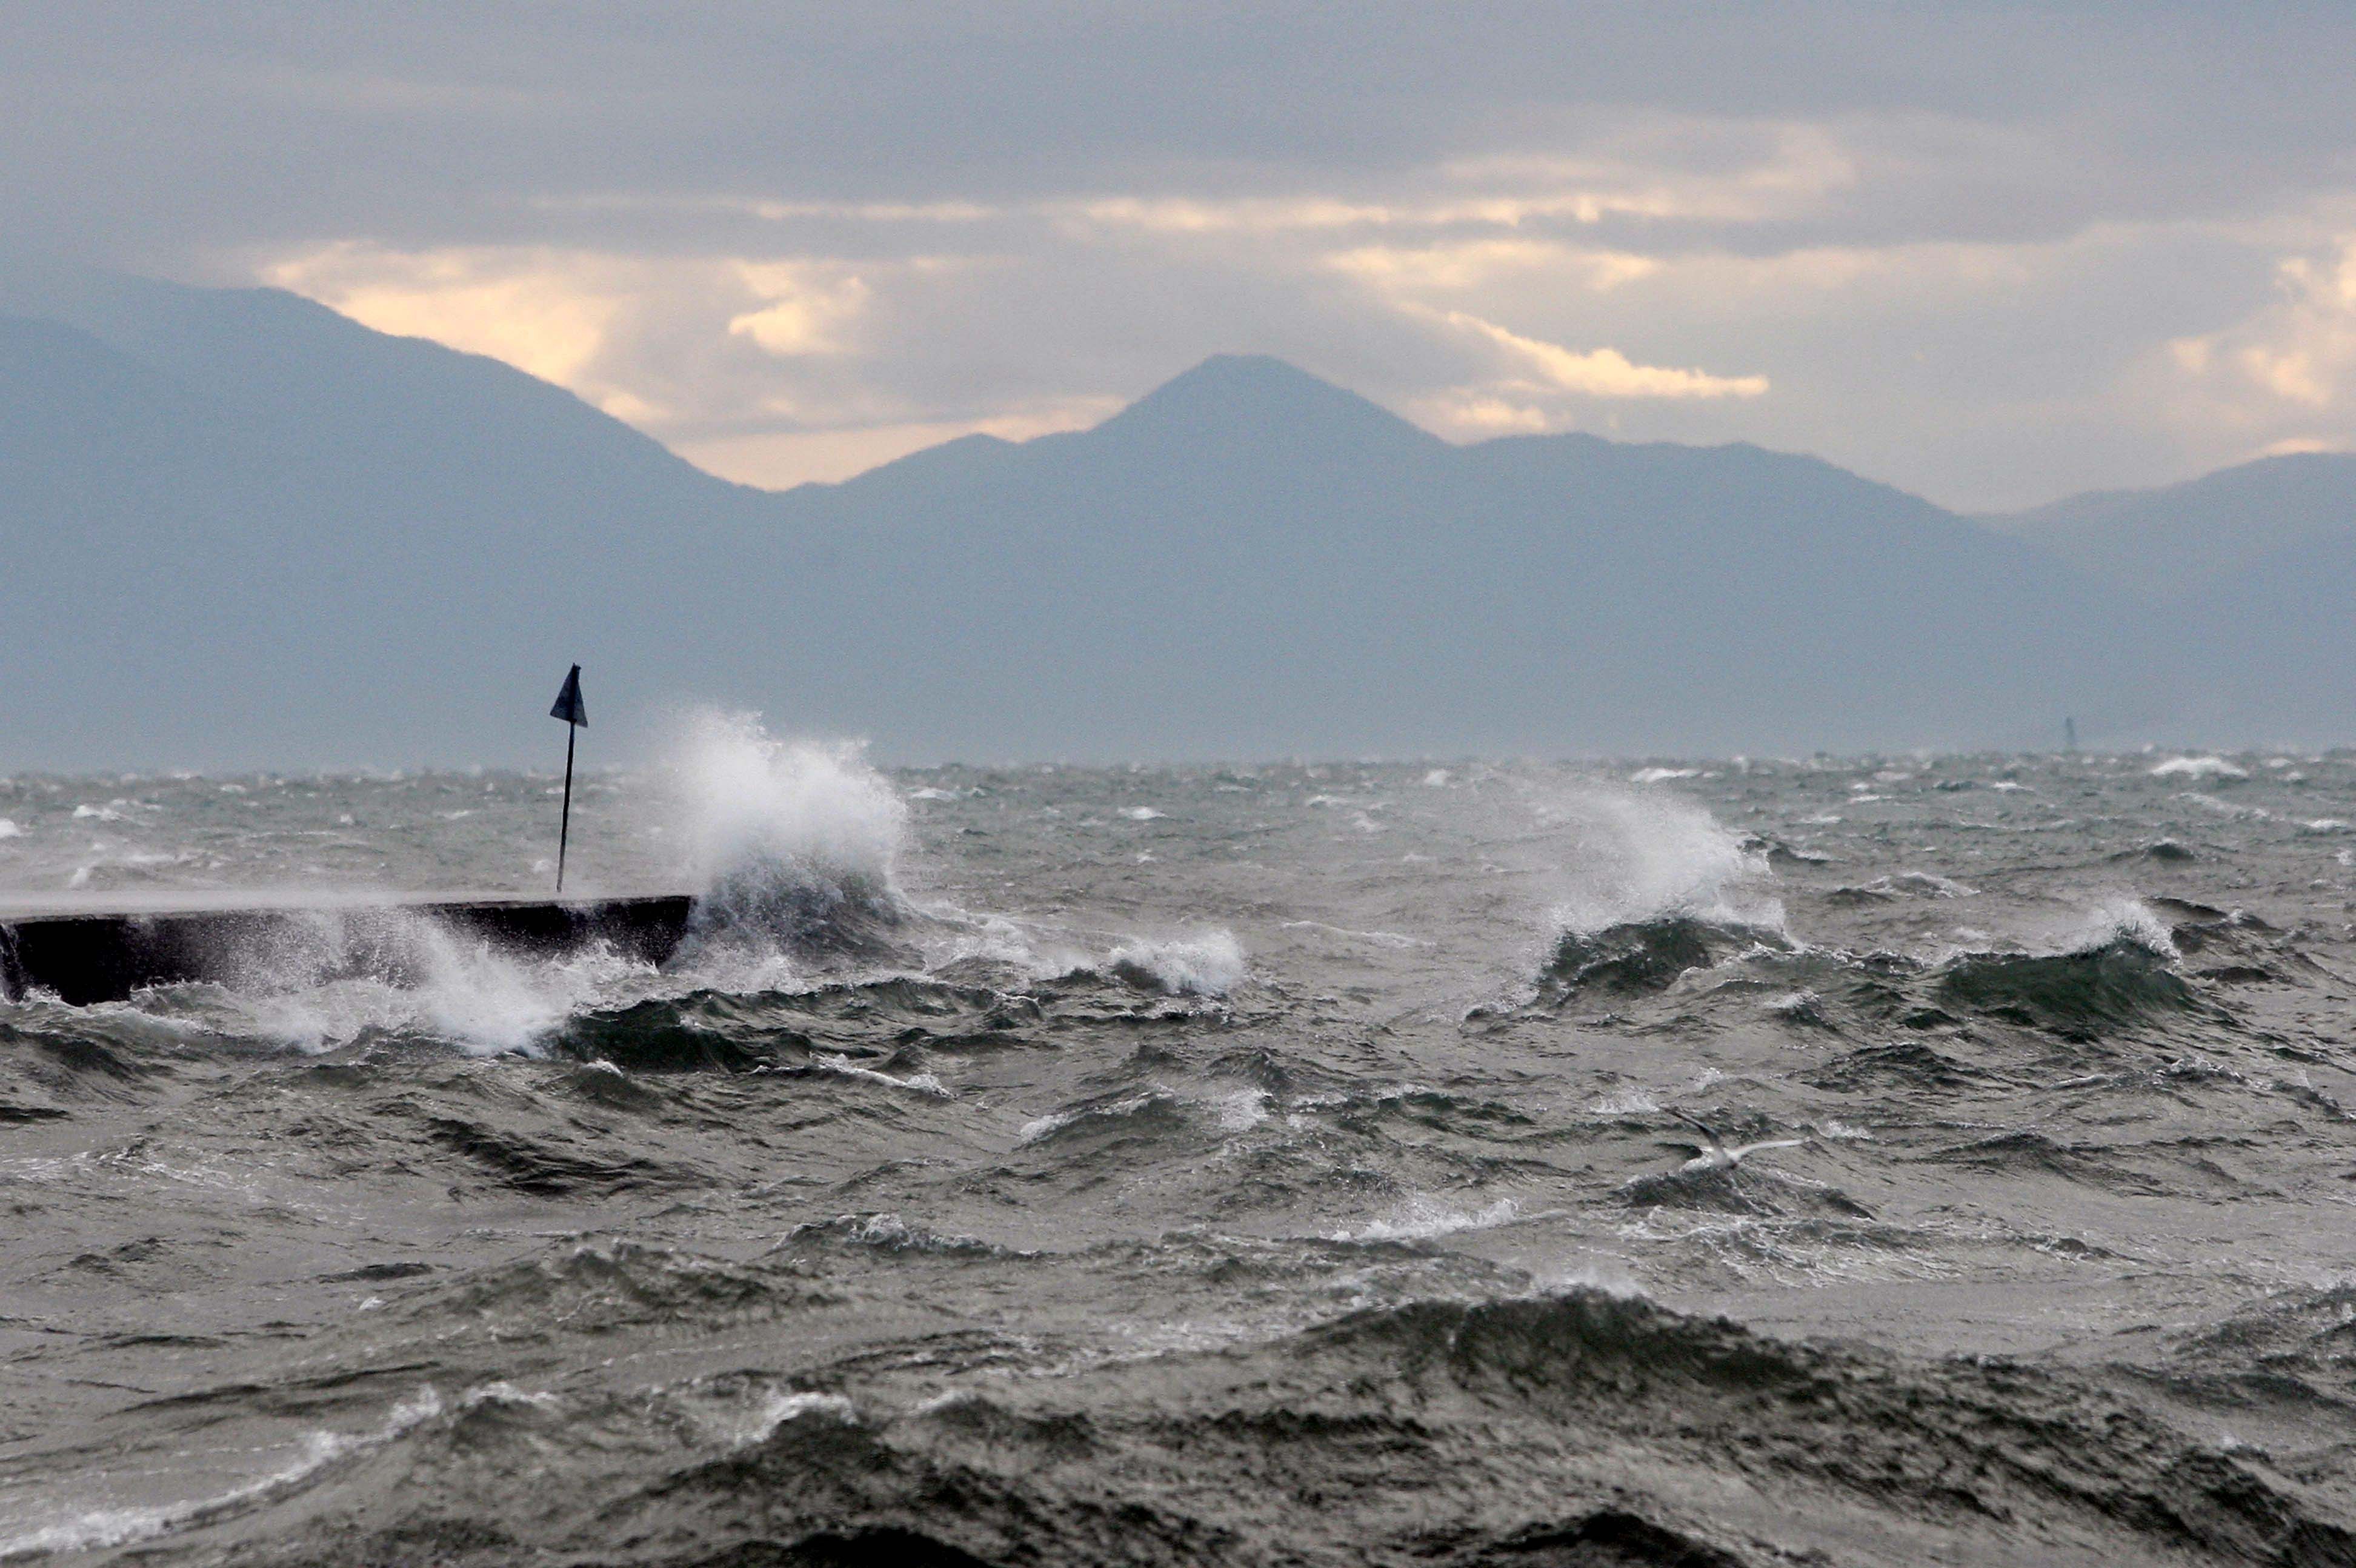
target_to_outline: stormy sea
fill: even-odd
[[[898,771],[713,718],[648,766],[585,775],[576,790],[567,893],[697,892],[688,945],[660,969],[601,950],[524,961],[417,918],[325,912],[232,984],[167,987],[80,1008],[35,992],[0,1009],[0,1560],[199,1564],[1483,1564],[2351,1563],[2356,1538],[2356,754],[2190,754]],[[0,897],[23,907],[108,907],[226,891],[544,890],[555,851],[556,777],[490,772],[350,776],[16,777],[0,783]],[[357,940],[402,950],[398,975],[354,975],[337,955]]]

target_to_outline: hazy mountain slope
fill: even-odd
[[[267,675],[276,641],[272,615],[254,609],[280,560],[246,527],[274,456],[251,426],[170,378],[70,326],[11,318],[0,320],[0,532],[5,542],[0,594],[9,677],[0,689],[10,767],[78,751],[77,739],[112,736],[123,756],[152,757],[154,731],[172,729],[174,709],[211,710],[208,722],[242,723],[241,694]]]
[[[1,766],[509,760],[554,754],[544,707],[566,662],[584,662],[604,756],[620,755],[615,731],[695,698],[764,708],[781,727],[872,734],[888,756],[1246,757],[1290,753],[1700,751],[2045,742],[2069,710],[2093,740],[2175,715],[2145,630],[2123,603],[2024,546],[1823,463],[1740,447],[1623,446],[1583,436],[1514,439],[1462,449],[1284,364],[1215,358],[1093,430],[1030,442],[957,441],[843,484],[770,496],[716,481],[569,395],[494,362],[371,332],[289,295],[98,280],[17,293],[12,306],[48,316],[0,329],[0,499],[12,679],[0,691]]]
[[[2133,714],[2120,673],[2128,618],[2104,595],[2019,545],[1824,464],[1743,448],[1629,447],[1578,436],[1451,446],[1364,401],[1270,360],[1211,360],[1098,429],[1012,447],[979,443],[786,498],[793,527],[814,539],[830,601],[911,633],[894,679],[984,685],[1005,700],[936,717],[933,742],[954,752],[1169,755],[1376,751],[1727,749],[2044,740],[2065,712]],[[830,701],[888,709],[887,686],[854,659],[816,677]]]
[[[2338,745],[2356,736],[2356,534],[2324,530],[2213,580],[2172,611],[2183,646],[2199,651],[2201,665],[2187,673],[2185,697],[2201,731],[2230,743]]]
[[[2025,549],[1920,500],[1818,461],[1747,447],[1633,446],[1567,436],[1510,439],[1467,450],[1462,459],[1476,476],[1458,508],[1467,517],[1491,516],[1495,537],[1513,549],[1491,574],[1518,595],[1523,624],[1564,637],[1615,677],[1631,738],[1666,709],[1704,721],[1678,734],[1679,744],[1703,750],[1970,743],[2041,744],[2072,709],[2097,730],[2130,723],[2151,712],[2126,664],[2145,635],[2136,618],[2107,593]]]
[[[7,608],[18,677],[0,698],[14,766],[31,762],[309,762],[514,755],[536,739],[519,728],[534,695],[575,657],[603,667],[607,696],[701,688],[706,672],[674,634],[768,498],[714,479],[562,391],[493,361],[374,333],[289,294],[97,280],[76,296],[38,301],[75,323],[16,323],[0,337],[0,446],[10,464],[0,509],[8,539]]]
[[[2159,604],[2179,602],[2272,554],[2328,535],[2356,539],[2356,454],[2303,453],[2258,460],[2180,484],[2150,490],[2091,493],[2031,511],[1981,519],[1995,528],[2037,545],[2078,569]]]

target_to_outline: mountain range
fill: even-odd
[[[1093,429],[1016,443],[969,436],[837,484],[767,493],[717,480],[567,393],[498,362],[371,331],[293,294],[74,274],[0,281],[0,769],[541,762],[556,739],[539,719],[569,662],[586,666],[592,714],[642,745],[672,710],[702,701],[762,709],[779,731],[866,735],[887,760],[1245,759],[1288,755],[1645,754],[2052,745],[2067,713],[2088,743],[2335,741],[2356,738],[2347,609],[2356,575],[2356,457],[2279,457],[2161,490],[2081,497],[2012,517],[1967,518],[1818,460],[1738,445],[1623,444],[1576,433],[1450,444],[1355,395],[1268,357],[1213,357]]]

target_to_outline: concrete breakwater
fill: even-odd
[[[664,963],[686,936],[694,900],[685,893],[619,898],[547,901],[512,897],[427,895],[372,901],[288,902],[212,908],[31,911],[19,915],[0,909],[0,994],[13,1001],[38,989],[76,1006],[123,999],[144,987],[189,983],[249,984],[294,968],[315,979],[372,975],[399,982],[414,968],[418,922],[516,954],[549,957],[600,942],[648,963]]]

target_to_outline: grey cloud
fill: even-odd
[[[2083,485],[2165,480],[2275,440],[2356,438],[2351,408],[2256,407],[2192,421],[2159,359],[2179,337],[2260,333],[2286,261],[2356,230],[2356,130],[2343,114],[2356,16],[2338,6],[1933,5],[1157,5],[320,6],[216,4],[14,8],[0,16],[0,197],[15,244],[204,281],[241,281],[347,243],[389,258],[545,252],[551,291],[600,277],[602,336],[567,383],[675,443],[879,424],[932,428],[1134,395],[1212,350],[1272,351],[1409,410],[1523,396],[1550,423],[1681,440],[1749,439],[1820,453],[1960,505],[2024,502]],[[1350,247],[1432,247],[1498,237],[1644,257],[1658,272],[1607,290],[1541,268],[1452,298],[1383,290],[1333,264]],[[1612,399],[1514,389],[1493,344],[1445,327],[1452,311],[1563,349],[1772,385],[1765,397]],[[741,331],[725,269],[740,261],[855,274],[865,302],[837,352],[772,353]],[[1837,288],[1774,281],[1845,251],[1872,262]],[[2019,274],[1970,282],[1939,260],[1943,244]],[[2256,393],[2211,374],[2199,406]]]
[[[534,196],[600,190],[694,190],[851,199],[1033,197],[1077,190],[1323,188],[1464,156],[1589,143],[1638,113],[1713,121],[1945,121],[2032,128],[2047,167],[2012,172],[1977,219],[2015,223],[2040,181],[2086,205],[2122,198],[2234,206],[2286,178],[2343,170],[2351,140],[2340,110],[2356,19],[2332,8],[2144,7],[1587,5],[779,6],[769,5],[317,7],[309,4],[14,7],[0,37],[10,98],[7,197],[87,240],[168,248],[175,239],[368,231],[413,240],[472,230]],[[2163,194],[2133,175],[2166,168]]]

